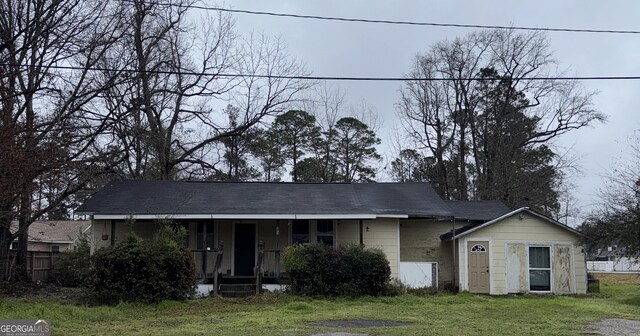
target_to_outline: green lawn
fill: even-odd
[[[158,305],[134,305],[124,304],[114,307],[85,307],[51,300],[31,301],[15,299],[0,299],[0,319],[50,319],[54,335],[308,335],[316,332],[335,331],[347,331],[381,335],[491,335],[513,334],[577,335],[588,322],[613,317],[617,318],[640,319],[640,285],[601,285],[602,294],[573,297],[536,296],[494,297],[464,293],[456,295],[442,294],[421,297],[405,295],[396,297],[350,299],[312,299],[284,295],[259,297],[239,300],[210,298],[180,302],[165,302]],[[308,326],[305,322],[327,319],[357,319],[361,318],[394,320],[414,323],[408,326],[361,329],[336,329]]]

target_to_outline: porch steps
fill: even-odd
[[[255,283],[251,284],[243,283],[245,284],[220,284],[219,291],[220,295],[224,297],[246,297],[250,296],[255,295],[256,291],[256,287]]]

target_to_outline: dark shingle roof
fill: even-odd
[[[109,214],[275,214],[395,214],[422,217],[440,217],[451,216],[451,212],[447,206],[434,191],[428,183],[369,183],[357,184],[335,183],[276,183],[254,182],[201,182],[179,181],[120,181],[110,183],[95,194],[76,210],[81,213]]]
[[[500,201],[494,200],[487,200],[485,201],[445,201],[445,202],[453,214],[457,219],[461,219],[475,221],[488,221],[501,216],[511,211],[505,204]]]

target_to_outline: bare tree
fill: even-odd
[[[305,75],[304,68],[287,54],[281,41],[260,35],[252,35],[244,39],[237,36],[231,16],[221,13],[211,17],[204,16],[199,23],[189,21],[190,0],[176,0],[160,4],[139,0],[123,3],[122,11],[128,18],[128,24],[121,27],[124,37],[113,57],[105,58],[105,64],[125,65],[136,70],[128,79],[105,95],[105,106],[113,113],[114,133],[109,141],[127,150],[128,159],[120,170],[121,176],[138,179],[174,179],[198,176],[210,176],[217,171],[212,162],[218,162],[214,145],[223,139],[241,134],[267,117],[283,111],[285,105],[295,100],[298,93],[307,88],[310,84],[301,80],[276,77]],[[235,123],[231,125],[219,106],[222,101],[230,102],[239,109]]]
[[[556,77],[557,62],[549,49],[548,40],[542,32],[521,33],[510,30],[494,30],[475,33],[434,45],[428,53],[417,56],[411,70],[406,76],[409,80],[401,90],[397,110],[406,130],[435,162],[433,174],[437,191],[445,198],[462,199],[488,197],[478,190],[489,190],[498,181],[484,181],[491,168],[486,165],[495,163],[507,167],[519,150],[535,151],[540,165],[547,165],[549,156],[544,152],[553,139],[566,133],[605,119],[604,115],[594,110],[592,103],[593,93],[583,91],[576,81],[544,80],[529,81],[528,77]],[[501,147],[502,152],[487,152],[495,143],[495,134],[502,134],[501,142],[516,132],[516,127],[507,132],[509,125],[517,125],[516,118],[521,128],[533,123],[533,128],[505,143],[514,148]],[[527,201],[511,199],[511,206]],[[515,180],[517,175],[503,170]],[[513,195],[499,196],[508,198]],[[556,178],[550,173],[549,178]]]
[[[28,278],[25,270],[28,227],[32,222],[61,204],[83,188],[98,173],[110,169],[101,164],[99,158],[90,155],[90,150],[106,127],[104,119],[95,117],[91,104],[105,88],[115,83],[119,73],[103,76],[91,70],[117,39],[115,27],[121,24],[118,14],[111,3],[76,0],[27,0],[23,1],[3,1],[0,5],[0,78],[0,139],[3,156],[0,171],[0,280]],[[56,180],[56,190],[43,201],[38,199],[38,188],[47,180]],[[18,237],[17,270],[11,273],[8,247]],[[18,218],[18,229],[12,233],[9,225]],[[117,153],[104,152],[104,156],[117,156]]]
[[[581,228],[588,247],[592,250],[609,246],[618,246],[618,250],[623,256],[634,258],[640,258],[640,134],[637,130],[634,135],[629,138],[628,153],[628,159],[614,162],[610,170],[603,178],[604,186],[600,192],[599,208],[586,219]]]

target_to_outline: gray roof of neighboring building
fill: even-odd
[[[460,201],[450,200],[445,202],[453,214],[454,218],[476,221],[486,221],[494,219],[503,215],[511,211],[503,202],[495,200],[473,201]]]
[[[347,214],[406,215],[412,217],[445,217],[452,216],[450,209],[428,183],[296,183],[274,182],[206,182],[184,181],[117,181],[109,184],[95,194],[77,209],[77,212],[107,215],[112,214],[241,214],[319,214]]]
[[[29,241],[44,242],[67,242],[72,243],[83,233],[87,231],[91,224],[90,221],[55,220],[54,220],[42,220],[33,222],[28,226],[28,233]],[[18,225],[17,221],[13,221],[11,227],[12,234],[18,230]]]

